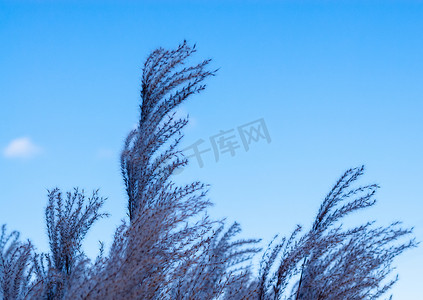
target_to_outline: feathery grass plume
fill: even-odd
[[[85,265],[88,261],[81,249],[82,242],[94,222],[109,215],[106,213],[99,213],[106,199],[98,196],[98,190],[93,192],[91,197],[86,198],[84,191],[80,191],[76,188],[71,192],[67,192],[64,198],[60,190],[56,188],[48,192],[48,204],[45,211],[45,217],[50,249],[50,253],[38,255],[34,256],[34,266],[37,279],[31,290],[32,294],[41,297],[49,299],[60,299],[64,297],[66,292],[74,282],[84,277],[85,269]]]
[[[262,249],[256,247],[260,240],[256,239],[243,239],[233,241],[233,238],[240,233],[241,229],[239,223],[235,223],[223,234],[224,224],[217,228],[213,233],[207,247],[201,257],[200,261],[187,270],[178,280],[175,284],[172,291],[173,294],[172,299],[239,299],[242,292],[245,299],[254,294],[248,289],[251,277],[250,266],[252,257]]]
[[[32,246],[30,242],[19,242],[19,234],[16,230],[7,235],[6,229],[6,225],[3,225],[1,229],[0,242],[0,299],[10,300],[17,299],[24,299],[29,289],[32,272],[32,268],[30,266],[32,251]]]
[[[363,174],[364,166],[347,170],[326,197],[321,205],[311,230],[307,232],[297,239],[291,237],[292,247],[282,255],[282,260],[272,280],[268,280],[269,272],[285,242],[269,248],[262,262],[258,293],[258,299],[281,299],[283,295],[289,299],[375,299],[385,295],[398,278],[389,279],[392,269],[393,259],[408,249],[417,245],[414,239],[408,239],[413,230],[400,228],[400,223],[396,222],[386,227],[374,227],[374,221],[349,229],[344,229],[340,221],[346,216],[354,212],[375,205],[374,195],[379,186],[373,185],[354,187],[355,181]],[[287,279],[298,280],[293,286],[291,294],[287,292]]]
[[[176,168],[186,165],[187,161],[177,147],[182,137],[181,131],[188,121],[186,118],[176,119],[174,110],[191,95],[201,92],[206,87],[202,82],[216,72],[207,70],[210,60],[206,60],[194,66],[185,66],[186,59],[196,51],[185,42],[174,50],[157,49],[148,57],[143,69],[141,93],[140,118],[138,128],[128,134],[121,156],[121,169],[128,197],[128,212],[130,223],[122,225],[117,231],[112,249],[108,257],[98,266],[99,270],[95,275],[75,292],[75,296],[87,299],[129,298],[168,299],[171,292],[173,282],[185,274],[190,267],[198,262],[210,240],[209,233],[214,223],[203,213],[210,203],[206,198],[207,186],[197,181],[179,188],[169,179]]]
[[[209,77],[214,75],[216,71],[209,71],[207,68],[211,60],[206,60],[194,66],[185,66],[186,61],[195,51],[195,44],[192,48],[184,41],[176,50],[157,49],[148,57],[143,69],[141,92],[140,118],[138,128],[132,131],[127,138],[121,156],[121,169],[128,196],[128,215],[132,221],[139,213],[146,209],[172,202],[175,197],[188,197],[196,191],[203,190],[204,186],[200,182],[195,182],[183,188],[174,188],[168,180],[176,168],[186,165],[187,161],[183,156],[181,151],[176,149],[182,137],[181,131],[188,122],[187,118],[176,119],[174,110],[183,102],[192,95],[203,91],[206,87],[203,81]]]
[[[257,299],[281,299],[284,294],[290,282],[298,272],[298,265],[303,257],[310,251],[310,247],[307,242],[308,235],[304,235],[299,238],[298,237],[302,229],[302,226],[297,226],[289,238],[284,238],[278,243],[272,246],[277,237],[274,238],[263,255],[260,267],[259,276],[257,282]]]
[[[399,222],[395,222],[385,227],[374,227],[374,221],[344,231],[341,225],[335,227],[336,222],[355,211],[372,206],[376,203],[374,196],[379,187],[375,184],[366,186],[352,187],[353,183],[364,173],[364,166],[346,171],[323,201],[310,234],[314,244],[309,255],[304,261],[301,277],[296,292],[296,299],[337,299],[341,298],[354,299],[361,299],[366,298],[375,299],[385,295],[397,280],[397,276],[390,280],[389,276],[392,270],[393,259],[408,249],[417,245],[414,239],[409,239],[412,229],[402,229]]]

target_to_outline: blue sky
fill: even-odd
[[[85,249],[91,257],[97,253],[97,240],[110,242],[114,229],[125,216],[126,198],[119,170],[119,154],[126,134],[138,122],[139,86],[142,64],[150,51],[160,46],[174,48],[184,39],[197,44],[198,50],[194,60],[213,58],[213,67],[220,67],[218,75],[210,80],[206,91],[192,98],[181,110],[190,114],[192,124],[187,128],[184,145],[189,146],[200,138],[207,141],[211,136],[261,118],[265,120],[272,143],[262,140],[252,145],[249,151],[239,148],[233,157],[226,153],[216,162],[211,152],[204,156],[204,167],[200,169],[195,161],[175,179],[179,182],[200,179],[211,184],[212,215],[241,223],[245,236],[262,237],[267,243],[275,233],[287,234],[299,223],[308,227],[311,223],[321,200],[345,169],[363,164],[368,168],[361,183],[377,182],[382,187],[377,196],[379,202],[375,207],[353,217],[353,221],[376,219],[381,225],[400,219],[408,226],[415,226],[416,238],[423,240],[422,200],[423,106],[423,3],[419,1],[193,1],[168,2],[82,1],[0,1],[0,223],[7,223],[9,228],[18,230],[41,250],[47,250],[43,213],[46,202],[46,190],[57,186],[65,190],[78,186],[88,191],[100,187],[101,194],[109,198],[105,209],[113,215],[109,219],[100,221],[87,238]],[[407,252],[395,262],[401,279],[394,290],[397,299],[410,299],[420,294],[419,278],[423,263],[423,247]]]

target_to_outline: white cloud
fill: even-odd
[[[23,138],[18,138],[11,141],[7,147],[5,148],[3,153],[5,157],[10,158],[31,158],[41,153],[41,148],[33,143],[30,138],[26,137],[21,137]]]

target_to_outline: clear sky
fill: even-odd
[[[352,218],[359,223],[372,218],[385,225],[394,220],[403,220],[406,226],[414,226],[417,239],[423,241],[422,193],[423,113],[423,3],[419,1],[221,1],[138,2],[113,1],[0,1],[0,223],[7,223],[9,228],[18,230],[42,251],[47,249],[43,211],[46,204],[46,191],[57,186],[66,190],[76,186],[90,190],[100,188],[101,194],[109,198],[105,208],[113,216],[99,222],[87,238],[85,249],[91,257],[97,253],[97,241],[102,240],[109,244],[115,228],[125,216],[126,198],[119,170],[119,153],[126,135],[137,123],[141,67],[149,52],[159,46],[174,48],[184,39],[197,44],[198,52],[193,59],[213,58],[213,67],[220,67],[218,75],[210,80],[207,91],[190,99],[181,111],[190,113],[192,124],[187,128],[184,143],[186,148],[202,138],[204,147],[211,148],[210,137],[233,128],[236,136],[238,126],[263,118],[272,142],[262,139],[252,144],[248,152],[239,144],[234,156],[222,152],[217,163],[212,150],[204,154],[202,169],[195,161],[177,177],[177,181],[200,179],[211,184],[212,215],[241,223],[245,236],[262,237],[267,243],[275,233],[288,234],[298,223],[307,227],[311,224],[320,202],[342,172],[348,168],[365,164],[368,169],[361,183],[379,183],[382,187],[377,196],[378,205]],[[395,262],[401,279],[394,290],[397,299],[413,299],[421,293],[421,271],[423,267],[423,247],[405,253]]]

